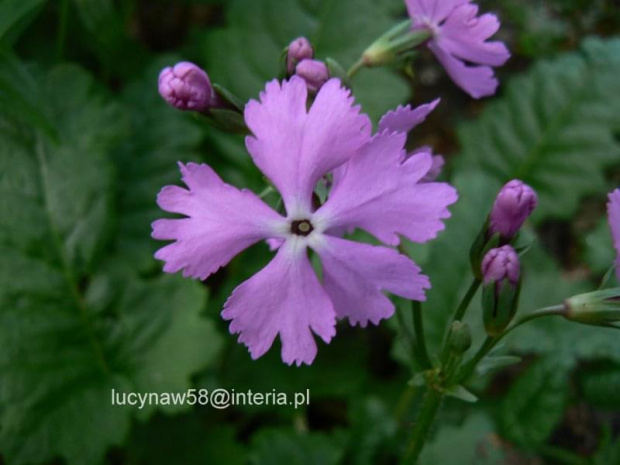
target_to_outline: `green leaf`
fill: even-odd
[[[13,117],[16,117],[35,126],[49,137],[54,139],[58,138],[57,128],[49,116],[41,106],[41,92],[35,81],[21,61],[10,52],[0,48],[0,107],[2,112]]]
[[[179,184],[181,176],[177,165],[179,161],[184,163],[201,160],[197,150],[205,137],[190,115],[168,107],[156,91],[157,76],[162,67],[178,61],[175,57],[162,57],[154,62],[143,75],[129,85],[122,97],[129,111],[130,123],[130,134],[119,150],[115,151],[115,160],[119,183],[118,209],[119,217],[115,248],[119,257],[142,271],[160,267],[153,257],[155,250],[163,245],[160,241],[150,240],[151,222],[164,216],[164,212],[156,204],[157,193],[167,184]]]
[[[252,439],[252,448],[250,456],[250,463],[254,465],[279,465],[284,464],[307,465],[335,465],[339,463],[342,457],[341,440],[321,433],[299,433],[287,430],[271,429],[261,429]]]
[[[583,394],[587,401],[597,408],[611,410],[618,410],[620,407],[620,393],[617,388],[620,384],[620,365],[616,363],[602,362],[585,368],[579,374],[579,381]]]
[[[460,167],[480,166],[499,181],[504,182],[514,178],[521,179],[536,189],[540,200],[534,217],[538,219],[549,217],[569,218],[584,195],[605,192],[604,168],[620,159],[620,146],[614,138],[614,132],[620,128],[620,80],[616,79],[620,71],[620,39],[606,41],[591,39],[585,42],[581,52],[566,54],[554,60],[541,62],[525,75],[513,79],[508,85],[504,97],[488,105],[479,119],[462,125],[459,134],[462,145],[462,155],[457,159]]]
[[[434,438],[427,443],[420,457],[420,465],[441,465],[445,464],[474,465],[487,465],[504,463],[503,452],[498,448],[497,441],[493,440],[494,427],[490,419],[481,413],[471,415],[461,426],[446,425],[439,429]]]
[[[296,0],[285,2],[278,0],[233,0],[229,4],[225,29],[215,29],[208,32],[205,37],[204,48],[208,71],[215,81],[225,86],[245,100],[257,97],[267,81],[274,79],[278,74],[280,53],[291,41],[301,35],[306,36],[314,46],[317,59],[325,60],[330,57],[347,66],[353,64],[372,41],[392,26],[395,19],[391,18],[389,5],[371,0]],[[408,89],[406,83],[386,69],[363,70],[352,82],[356,100],[362,104],[363,110],[376,119],[385,112],[401,103],[407,96]]]
[[[126,27],[120,14],[115,7],[115,2],[111,0],[73,0],[75,9],[83,25],[88,32],[90,37],[86,44],[92,47],[105,67],[125,77],[130,77],[138,73],[148,61],[150,55],[148,50],[140,43],[131,39],[125,31]]]
[[[134,464],[165,465],[175,464],[190,465],[222,464],[229,465],[247,465],[246,457],[247,453],[245,445],[238,440],[234,430],[231,426],[224,424],[224,419],[210,413],[206,416],[200,409],[196,409],[191,412],[183,415],[168,416],[156,415],[146,424],[139,424],[135,430],[126,448],[128,459],[126,463]]]
[[[44,135],[12,121],[0,120],[0,191],[0,255],[0,380],[0,447],[7,461],[16,465],[45,462],[61,456],[70,464],[99,464],[108,446],[121,444],[128,433],[132,416],[148,417],[157,406],[139,409],[111,404],[112,392],[182,392],[190,387],[189,376],[211,362],[221,342],[211,323],[200,318],[206,299],[205,289],[198,283],[175,276],[143,280],[117,263],[102,258],[109,255],[109,230],[113,221],[115,184],[108,152],[124,133],[124,120],[118,106],[105,98],[89,76],[75,67],[61,67],[51,72],[40,84],[45,101],[60,129],[59,142],[49,141]],[[188,406],[162,406],[167,411],[177,411]],[[86,437],[89,441],[77,441],[75,437]]]
[[[512,386],[502,402],[500,417],[501,429],[505,436],[522,447],[532,449],[544,443],[562,418],[569,392],[568,373],[571,366],[561,363],[557,363],[556,359],[551,357],[536,361],[524,374],[520,376]]]
[[[11,27],[16,24],[34,10],[44,4],[46,0],[2,0],[0,3],[0,40],[2,40]]]
[[[372,465],[378,463],[387,463],[391,455],[397,446],[396,442],[397,438],[398,425],[392,413],[380,398],[371,397],[354,400],[350,405],[350,416],[349,421],[351,425],[350,435],[347,441],[346,456],[353,464],[360,465]]]
[[[592,458],[592,465],[608,465],[613,464],[620,463],[620,439],[616,439],[613,443],[608,433],[604,439],[603,443],[600,448]]]

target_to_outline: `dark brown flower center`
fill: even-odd
[[[312,225],[309,220],[296,220],[291,223],[291,233],[301,236],[308,236],[314,229]]]

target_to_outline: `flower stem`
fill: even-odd
[[[364,66],[364,63],[363,58],[361,58],[348,70],[347,74],[350,80],[361,68],[365,67]]]
[[[480,279],[474,278],[474,279],[467,291],[467,292],[460,303],[454,316],[453,321],[461,321],[463,318],[467,309],[478,289],[481,283]]]
[[[402,465],[412,465],[416,463],[422,450],[430,430],[434,422],[443,399],[443,395],[439,390],[429,387],[421,407],[418,419],[414,426],[405,454],[401,462]]]
[[[564,305],[557,305],[536,310],[522,317],[511,325],[501,334],[497,336],[488,336],[478,351],[463,367],[457,378],[457,384],[464,382],[472,375],[478,364],[492,349],[499,341],[516,328],[529,321],[542,317],[557,315],[561,315],[564,311]]]
[[[421,303],[417,301],[413,301],[412,306],[413,326],[416,340],[415,349],[418,359],[424,369],[432,369],[432,364],[428,352],[424,330]]]

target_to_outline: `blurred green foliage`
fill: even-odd
[[[297,368],[281,364],[278,347],[254,362],[218,316],[230,290],[265,264],[270,254],[263,243],[252,248],[204,283],[162,274],[153,254],[159,245],[150,239],[150,223],[161,215],[154,198],[162,185],[180,183],[176,161],[208,161],[228,182],[260,191],[264,182],[245,152],[242,137],[226,135],[166,106],[157,94],[156,78],[162,66],[191,59],[205,67],[214,80],[246,99],[255,98],[265,82],[277,77],[281,50],[296,36],[305,35],[315,44],[318,57],[351,65],[368,43],[405,14],[401,0],[211,0],[172,2],[161,0],[0,0],[0,462],[13,465],[54,463],[83,464],[394,464],[421,398],[420,389],[406,385],[410,376],[406,345],[394,320],[366,330],[339,325],[337,338],[328,346],[321,344],[313,366]],[[480,7],[498,12],[504,22],[498,37],[508,42],[514,57],[500,72],[502,91],[494,98],[475,103],[459,92],[424,54],[413,80],[395,70],[363,70],[354,82],[355,97],[374,119],[400,103],[444,97],[440,109],[415,136],[415,144],[433,143],[449,157],[445,176],[461,193],[445,232],[426,246],[404,245],[434,282],[423,311],[431,347],[435,352],[446,332],[448,319],[470,282],[468,251],[502,183],[517,175],[539,190],[540,206],[522,241],[535,243],[524,259],[525,278],[521,312],[551,304],[576,293],[594,289],[613,259],[604,213],[605,193],[617,184],[620,165],[620,39],[599,37],[620,34],[620,10],[614,0],[512,0],[500,3],[483,0]],[[472,405],[449,399],[422,457],[422,464],[620,463],[619,420],[620,344],[614,333],[549,319],[540,321],[512,334],[488,361],[471,389],[482,400]],[[111,405],[109,391],[180,392],[190,388],[287,392],[311,390],[311,404],[302,408],[266,406],[228,408],[161,406],[142,409]],[[483,331],[477,298],[467,318],[477,342]],[[397,301],[404,313],[408,303]]]

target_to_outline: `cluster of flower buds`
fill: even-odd
[[[519,294],[521,285],[521,273],[518,253],[513,246],[524,223],[537,206],[537,195],[533,189],[519,180],[512,180],[502,187],[495,200],[491,211],[470,252],[474,275],[483,282],[483,315],[485,330],[489,336],[499,336],[512,320],[517,311]]]
[[[304,37],[299,37],[291,42],[285,50],[286,64],[286,72],[288,76],[295,74],[304,79],[310,92],[315,93],[330,79],[330,71],[327,64],[322,61],[314,59],[314,49],[308,40]]]
[[[471,248],[470,255],[474,275],[479,279],[483,280],[482,261],[489,250],[501,246],[515,243],[519,232],[526,220],[536,208],[538,201],[535,191],[529,186],[519,180],[511,180],[502,187],[495,200],[490,214],[482,229]]]

